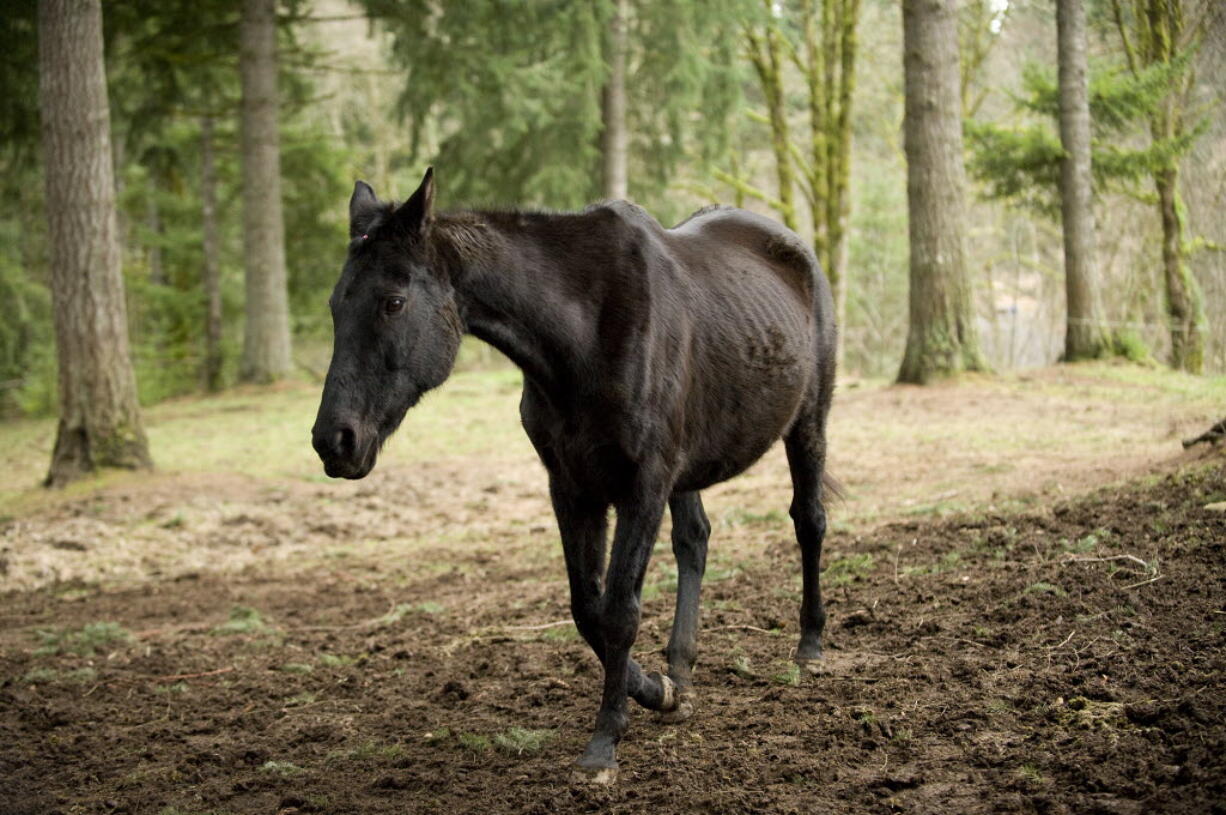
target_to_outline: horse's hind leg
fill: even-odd
[[[670,638],[666,651],[670,677],[676,685],[678,694],[677,707],[660,715],[665,722],[679,722],[689,718],[693,712],[691,672],[696,661],[700,587],[705,568],[708,543],[711,528],[698,491],[673,494],[668,502],[672,519],[672,545],[677,564],[678,580],[675,615]]]
[[[821,551],[826,528],[826,516],[822,498],[822,487],[826,453],[825,426],[825,409],[814,399],[803,409],[784,440],[793,483],[793,498],[790,510],[801,552],[803,589],[800,613],[800,639],[795,659],[802,668],[813,673],[819,672],[822,658],[821,636],[826,620],[819,583]]]

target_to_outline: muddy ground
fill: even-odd
[[[4,594],[0,608],[0,813],[536,813],[578,811],[634,813],[987,812],[1096,813],[1226,812],[1226,515],[1203,507],[1226,500],[1226,457],[1207,452],[1182,458],[1147,477],[1021,511],[982,510],[834,532],[826,548],[829,675],[801,678],[790,666],[798,593],[795,548],[784,513],[740,513],[736,523],[717,524],[713,552],[732,537],[736,558],[713,557],[705,589],[695,718],[666,726],[638,708],[620,752],[621,779],[611,790],[574,786],[568,767],[582,747],[598,701],[599,666],[568,624],[563,568],[553,545],[527,546],[527,538],[553,538],[536,503],[518,515],[512,490],[487,487],[454,510],[481,527],[482,546],[406,544],[395,561],[373,556],[377,541],[317,559],[251,559],[236,574],[194,569],[133,584],[67,579]],[[293,523],[253,516],[198,517],[181,495],[161,501],[155,491],[81,497],[50,514],[44,544],[61,552],[89,546],[88,531],[119,513],[165,532],[209,523],[259,539],[295,534],[346,537],[345,514],[307,485],[262,496]],[[671,555],[661,546],[648,586],[638,657],[659,668],[672,604]]]

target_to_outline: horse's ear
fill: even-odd
[[[349,203],[350,235],[351,240],[365,234],[374,215],[378,212],[379,203],[371,186],[358,179],[355,184],[354,190]]]
[[[429,167],[426,172],[418,188],[413,194],[395,213],[392,220],[406,237],[417,237],[423,234],[432,219],[435,188],[433,178],[433,168]]]

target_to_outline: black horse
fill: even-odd
[[[433,215],[433,173],[429,169],[417,191],[400,207],[377,200],[370,186],[358,181],[350,202],[351,241],[345,266],[330,300],[335,345],[312,438],[328,475],[357,479],[369,473],[384,442],[420,397],[449,377],[463,333],[471,333],[507,354],[524,372],[521,420],[547,472],[568,570],[573,621],[604,666],[603,695],[594,734],[578,763],[580,776],[601,784],[616,778],[615,748],[628,726],[627,696],[677,722],[691,715],[699,600],[710,526],[698,491],[743,472],[783,436],[793,481],[791,512],[801,552],[803,582],[797,662],[816,672],[825,617],[819,587],[819,560],[826,523],[823,502],[826,420],[833,389],[836,334],[830,288],[813,254],[793,232],[764,217],[734,208],[707,207],[672,229],[664,229],[641,208],[621,201],[598,204],[578,213],[464,212]],[[668,675],[645,673],[629,654],[639,629],[641,585],[666,504],[672,515],[672,544],[678,567],[676,613],[667,652]],[[606,570],[606,519],[609,506],[616,509],[616,525]]]

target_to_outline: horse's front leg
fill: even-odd
[[[644,675],[629,656],[639,627],[641,587],[668,496],[667,488],[656,491],[640,491],[637,500],[616,503],[617,520],[610,560],[600,607],[599,635],[603,643],[604,688],[594,734],[578,763],[581,779],[598,783],[612,783],[617,776],[616,746],[628,728],[627,695],[631,696],[648,708],[665,711],[677,705],[672,682],[658,674]]]

